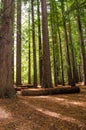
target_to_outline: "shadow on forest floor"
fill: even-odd
[[[61,95],[43,96],[26,96],[24,97],[20,96],[19,95],[17,99],[0,99],[0,130],[86,130],[86,89],[85,87],[81,87],[81,92],[77,94],[70,94],[66,95],[66,94]]]

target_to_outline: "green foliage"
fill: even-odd
[[[67,69],[66,54],[64,32],[63,26],[63,22],[61,8],[61,0],[47,0],[48,21],[49,35],[50,53],[51,60],[52,76],[54,80],[54,73],[53,69],[54,65],[53,60],[53,43],[52,34],[55,39],[54,50],[56,61],[56,65],[58,66],[59,72],[59,79],[61,79],[61,60],[59,34],[59,30],[60,28],[61,40],[63,56],[62,59],[63,59],[64,67],[65,80],[67,80]],[[86,44],[86,17],[85,19],[86,13],[86,8],[85,10],[86,5],[86,1],[84,0],[65,0],[63,1],[64,7],[64,11],[63,13],[65,20],[67,28],[67,33],[69,45],[69,50],[71,55],[71,47],[74,51],[74,53],[77,66],[78,65],[82,64],[81,59],[80,41],[79,36],[77,22],[77,8],[76,4],[78,1],[78,8],[80,12],[80,16],[82,24],[82,27],[85,44]],[[30,0],[22,0],[24,4],[23,3],[22,18],[22,82],[27,82],[28,76],[28,53],[29,37],[30,37],[31,55],[31,75],[33,81],[33,62],[32,37],[32,26],[31,19],[32,21],[31,14],[31,9]],[[35,19],[34,17],[35,26],[36,48],[37,62],[38,76],[39,78],[39,54],[38,35],[38,25],[37,6],[37,1],[34,1],[34,5],[35,15],[34,13]],[[73,46],[72,47],[69,41],[69,33],[68,35],[69,30],[68,23],[69,25],[69,20],[68,15],[70,16],[71,28],[71,32],[73,44]],[[29,26],[29,22],[28,13],[30,13],[30,24]],[[42,15],[41,11],[40,10],[40,15]],[[42,56],[42,50],[41,53],[41,58]],[[42,33],[42,28],[41,31]],[[52,31],[53,29],[53,33]],[[41,19],[41,16],[40,17]]]

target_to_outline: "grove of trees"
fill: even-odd
[[[23,84],[32,84],[35,88],[39,85],[44,88],[49,88],[60,85],[69,85],[73,87],[79,82],[83,82],[86,86],[86,0],[0,0],[0,97],[12,97],[15,95],[15,91],[13,85],[16,84],[17,86]]]

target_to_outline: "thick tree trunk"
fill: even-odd
[[[19,85],[21,84],[21,0],[19,1],[17,1],[17,44],[16,47],[17,45],[16,56],[16,84]]]
[[[13,87],[13,82],[12,67],[12,46],[13,48],[12,43],[12,25],[13,25],[12,21],[13,23],[12,19],[12,15],[14,0],[3,0],[2,5],[3,3],[3,12],[1,24],[0,33],[0,97],[2,98],[7,97],[12,98],[10,97],[14,97],[15,93],[15,91]]]
[[[49,44],[48,28],[47,14],[46,1],[47,0],[41,0],[42,14],[42,24],[43,38],[43,76],[42,87],[47,88],[48,88],[52,87],[52,83],[51,72],[50,57]]]

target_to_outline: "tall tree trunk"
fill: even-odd
[[[62,77],[62,85],[65,85],[64,80],[64,73],[63,60],[63,55],[62,48],[61,39],[60,30],[58,26],[58,31],[59,39],[60,49],[61,61],[61,65]]]
[[[31,46],[29,45],[31,45],[30,32],[31,32],[30,29],[30,5],[29,7],[29,13],[28,11],[29,19],[29,25],[28,23],[29,29],[29,33],[28,46],[28,84],[31,84]]]
[[[13,15],[12,17],[13,7],[12,9],[14,2],[14,0],[3,0],[2,4],[3,6],[3,12],[1,24],[0,33],[0,97],[2,98],[7,97],[12,98],[10,97],[14,97],[15,93],[15,91],[13,87],[13,83],[12,68],[12,43],[13,45],[12,40],[12,25],[13,25],[12,21],[13,23],[12,19]]]
[[[80,41],[81,48],[82,58],[83,65],[84,79],[84,85],[86,85],[86,57],[85,48],[83,35],[82,26],[80,18],[80,13],[78,4],[78,0],[76,0],[76,5],[77,17],[78,29]]]
[[[14,1],[11,7],[13,10],[11,13],[13,14],[11,14],[12,16],[12,46],[13,44],[12,51],[12,62],[13,68],[12,66],[13,72],[12,70],[13,76],[13,84],[14,82],[14,21],[15,9],[15,0]]]
[[[54,70],[54,82],[56,87],[58,84],[58,67],[55,53],[56,47],[55,49],[56,45],[56,41],[57,37],[54,35],[56,35],[55,32],[52,31],[52,35],[53,47],[53,58]]]
[[[16,59],[16,84],[19,85],[21,84],[21,0],[17,1],[17,46]]]
[[[51,28],[52,36],[53,50],[52,49],[53,53],[53,64],[54,78],[54,83],[56,87],[58,84],[58,68],[57,61],[58,59],[56,58],[58,58],[55,51],[56,51],[57,47],[56,48],[57,40],[57,33],[55,33],[56,29],[55,31],[55,24],[53,22],[52,17],[54,16],[51,16]]]
[[[42,85],[42,47],[41,34],[41,26],[40,13],[40,0],[37,0],[37,6],[38,20],[38,35],[39,49],[39,75],[40,85]]]
[[[54,11],[53,13],[53,7],[51,2],[50,8],[50,12],[51,10],[50,15],[51,28],[52,42],[53,46],[52,44],[53,50],[52,49],[53,53],[53,67],[54,79],[54,83],[56,87],[58,84],[57,77],[57,73],[56,70],[57,72],[56,59],[55,50],[56,44],[56,40],[57,38],[56,33],[57,35],[55,28],[56,30],[55,25],[55,23],[53,21],[54,17],[53,16]]]
[[[42,87],[47,88],[53,87],[52,86],[52,82],[51,73],[50,58],[49,43],[48,28],[47,13],[46,0],[41,0],[42,14],[42,24],[43,38],[43,76]]]
[[[36,56],[36,48],[35,35],[35,30],[34,17],[34,5],[33,7],[34,0],[31,0],[32,14],[32,35],[33,49],[33,61],[34,75],[34,81],[33,79],[34,83],[33,82],[35,88],[36,86],[37,88],[37,69]]]

